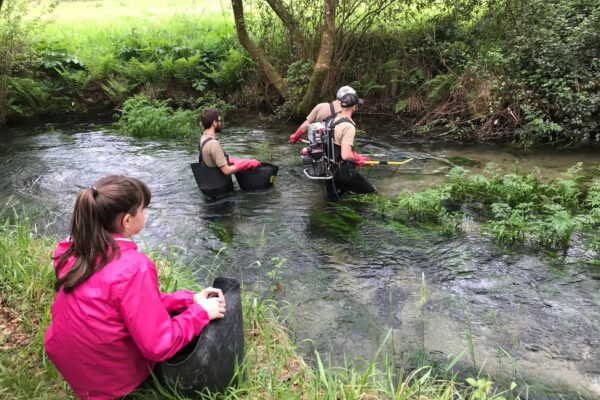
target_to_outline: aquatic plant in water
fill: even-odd
[[[458,232],[463,213],[467,211],[482,224],[481,233],[504,245],[515,245],[527,243],[551,250],[566,251],[573,235],[577,230],[589,230],[600,223],[600,180],[595,180],[588,189],[582,182],[580,162],[565,172],[562,177],[545,183],[537,170],[505,172],[493,164],[487,165],[484,174],[469,175],[468,171],[460,167],[452,169],[449,173],[447,182],[437,187],[416,193],[402,192],[395,201],[378,195],[363,197],[384,219],[388,218],[406,224],[427,224],[434,223],[445,233]]]

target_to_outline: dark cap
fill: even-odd
[[[355,94],[351,93],[346,93],[340,100],[341,106],[345,108],[350,107],[351,107],[358,104],[361,105],[365,102],[361,99]]]

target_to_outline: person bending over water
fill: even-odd
[[[163,293],[159,291],[156,267],[146,255],[138,251],[137,246],[130,238],[143,228],[146,208],[152,197],[147,186],[136,178],[121,176],[106,176],[78,194],[70,223],[70,236],[56,245],[54,261],[57,294],[51,309],[52,321],[45,334],[45,348],[47,355],[80,399],[111,399],[131,392],[145,380],[157,363],[166,360],[191,341],[213,319],[223,318],[226,311],[223,293],[219,289],[207,288],[198,293],[188,290],[180,290],[173,293]]]

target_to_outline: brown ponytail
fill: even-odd
[[[151,198],[150,190],[143,182],[135,178],[113,175],[101,178],[92,187],[80,191],[77,197],[70,225],[70,234],[71,246],[58,260],[56,270],[56,279],[55,288],[58,291],[62,285],[67,294],[91,276],[95,272],[101,269],[115,257],[120,257],[119,246],[111,234],[118,233],[118,218],[126,214],[136,215],[138,208],[142,205],[147,208]],[[59,273],[71,255],[77,258],[67,273],[59,278]]]

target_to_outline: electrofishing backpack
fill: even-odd
[[[302,149],[302,156],[303,164],[312,166],[312,172],[309,167],[304,169],[304,173],[309,179],[322,180],[332,179],[335,173],[336,168],[341,160],[341,146],[334,143],[334,135],[335,127],[341,123],[346,122],[354,124],[350,119],[344,117],[337,120],[336,119],[340,112],[335,113],[333,103],[330,103],[331,114],[323,121],[309,124],[308,131],[309,146]]]

